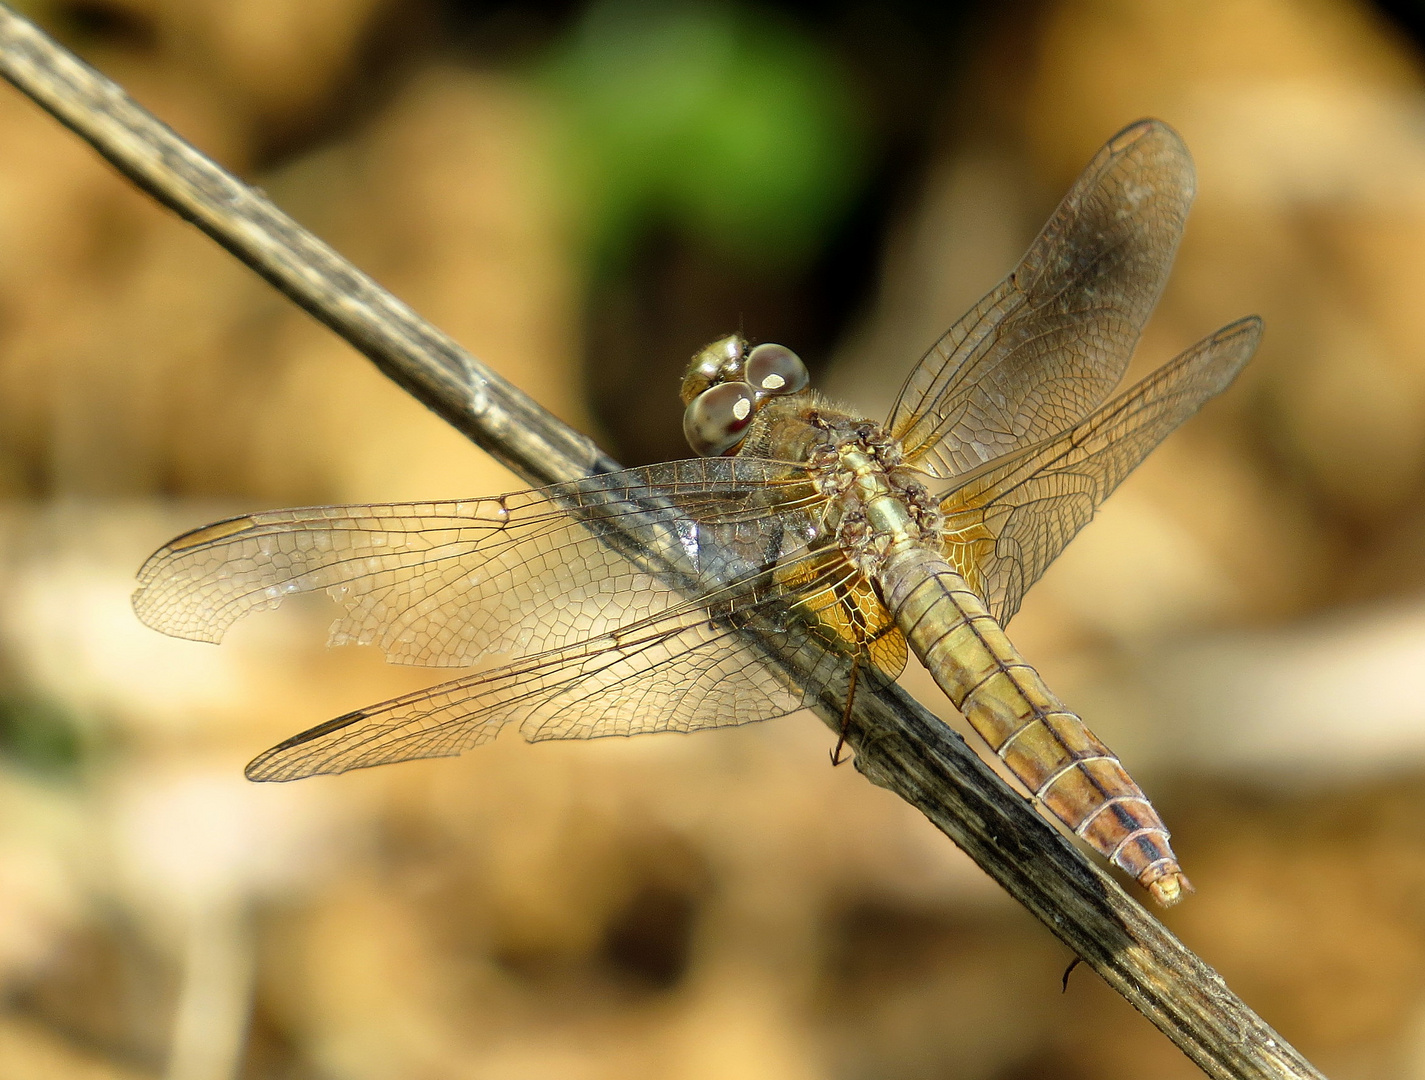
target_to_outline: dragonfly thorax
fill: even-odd
[[[824,432],[824,439],[806,459],[815,487],[827,500],[825,528],[861,572],[870,579],[890,558],[909,547],[938,542],[942,521],[938,505],[912,471],[902,465],[903,452],[899,442],[874,423],[814,410],[806,419]]]

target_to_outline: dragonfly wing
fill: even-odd
[[[144,623],[175,636],[216,642],[234,621],[253,610],[275,607],[289,594],[326,590],[347,609],[331,630],[331,643],[376,644],[394,662],[439,666],[470,666],[484,653],[541,651],[569,646],[607,629],[680,608],[684,597],[658,579],[671,573],[693,594],[775,564],[817,537],[816,498],[800,469],[755,459],[719,458],[677,461],[484,500],[309,508],[260,513],[211,525],[177,538],[153,555],[141,569],[133,606]],[[672,549],[677,566],[652,554]]]
[[[946,557],[977,587],[1002,626],[1016,613],[1024,594],[1072,538],[1092,517],[1097,507],[1158,443],[1234,379],[1256,348],[1262,332],[1261,320],[1253,316],[1227,326],[1182,354],[1066,432],[976,471],[944,499]]]
[[[1103,401],[1121,379],[1142,328],[1165,283],[1195,189],[1194,169],[1187,149],[1172,130],[1158,121],[1141,121],[1118,134],[1093,158],[1011,275],[960,319],[922,359],[904,386],[885,426],[904,445],[908,462],[936,476],[950,478],[1071,427]]]
[[[508,722],[517,721],[528,740],[583,738],[739,725],[783,715],[811,704],[826,687],[845,688],[854,646],[835,623],[821,620],[823,599],[836,593],[850,569],[837,552],[824,549],[732,585],[718,596],[723,617],[710,618],[706,600],[686,603],[615,631],[348,714],[304,732],[258,756],[246,771],[253,780],[289,780],[417,758],[454,755],[493,738]],[[794,679],[777,659],[800,650],[803,670],[812,672],[811,680]],[[874,645],[872,673],[894,658],[894,642]],[[750,644],[740,629],[759,628],[769,647]],[[778,585],[778,578],[791,572],[796,587]],[[893,680],[899,669],[880,676]]]

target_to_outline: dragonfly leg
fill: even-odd
[[[859,653],[853,657],[846,703],[843,713],[837,742],[830,756],[832,767],[838,766],[843,760],[840,755],[844,746],[849,727],[853,706],[858,674],[860,657]]]

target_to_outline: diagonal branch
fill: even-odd
[[[187,144],[108,80],[0,3],[0,74],[78,134],[134,183],[207,234],[374,362],[378,368],[484,449],[535,485],[568,480],[619,467],[589,440],[561,423],[244,184]],[[1227,988],[1219,976],[1126,894],[1104,870],[1084,856],[974,754],[955,733],[897,687],[858,695],[848,739],[862,774],[913,804],[1211,1076],[1222,1078],[1304,1078],[1321,1075]],[[843,702],[823,699],[819,711],[832,728],[839,728]],[[796,660],[770,657],[792,671]]]

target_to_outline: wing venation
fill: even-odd
[[[1165,283],[1195,190],[1194,167],[1185,146],[1172,130],[1158,121],[1141,121],[1112,139],[1085,169],[1014,271],[964,316],[934,346],[911,373],[887,421],[887,429],[904,444],[908,461],[936,476],[948,479],[1072,427],[1105,399],[1121,379],[1143,327]]]
[[[992,612],[1003,625],[1015,614],[1025,593],[1119,483],[1170,433],[1233,380],[1256,349],[1262,330],[1261,319],[1252,316],[1227,326],[1191,348],[1069,430],[973,472],[944,499],[946,556],[982,594]]]
[[[819,616],[825,596],[841,588],[851,570],[837,552],[823,551],[803,554],[791,564],[800,585],[793,591],[777,587],[776,577],[788,568],[769,570],[724,588],[713,601],[724,617],[710,617],[706,597],[608,633],[353,712],[289,739],[256,758],[246,769],[251,780],[282,781],[425,757],[452,756],[493,739],[505,725],[517,721],[528,741],[618,736],[738,725],[773,718],[810,705],[827,690],[846,694],[851,655],[860,647]],[[861,676],[893,681],[906,656],[892,628],[876,645]],[[755,628],[764,646],[751,645],[741,631]],[[780,659],[800,655],[797,678]]]
[[[233,622],[252,611],[276,607],[289,595],[327,590],[346,610],[331,630],[331,644],[375,644],[394,662],[434,666],[470,666],[486,653],[555,649],[679,605],[683,598],[656,578],[666,569],[693,590],[785,560],[817,538],[816,500],[800,469],[757,460],[723,458],[674,462],[481,500],[310,508],[253,514],[196,530],[160,549],[142,567],[133,607],[143,622],[173,636],[217,642]],[[681,565],[661,567],[651,552],[674,550]],[[623,553],[646,556],[641,566]]]

